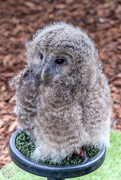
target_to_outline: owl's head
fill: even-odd
[[[82,86],[83,85],[87,85],[93,86],[96,80],[100,70],[101,73],[101,66],[99,65],[98,58],[98,54],[96,49],[95,48],[93,43],[84,31],[80,30],[79,28],[72,25],[67,24],[63,22],[59,22],[48,26],[41,30],[40,30],[34,35],[33,40],[28,42],[27,45],[27,50],[28,66],[32,69],[35,74],[37,74],[42,81],[48,81],[46,80],[53,81],[62,80],[62,78],[65,83],[71,83],[75,84],[80,82]]]

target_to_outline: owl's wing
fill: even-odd
[[[18,88],[21,83],[21,82],[23,78],[27,73],[29,71],[28,68],[23,70],[18,74],[18,75],[14,77],[8,82],[11,88],[14,84],[16,86],[16,90]]]
[[[29,132],[32,133],[33,125],[34,127],[34,122],[36,118],[37,113],[36,110],[36,106],[37,88],[37,81],[35,77],[34,76],[33,71],[28,69],[24,69],[24,70],[20,72],[17,76],[12,79],[11,83],[16,85],[16,102],[15,113],[17,114],[17,118],[18,124],[24,128]]]
[[[102,145],[104,142],[107,146],[109,143],[109,139],[110,121],[111,116],[112,102],[110,96],[110,91],[107,82],[106,77],[105,79],[104,75],[101,75],[99,79],[92,90],[88,92],[88,94],[86,97],[84,104],[84,123],[88,133],[89,133],[90,137],[89,141],[93,143],[93,145]]]

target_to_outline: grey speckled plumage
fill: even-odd
[[[68,24],[62,22],[56,23],[46,27],[35,34],[32,41],[27,42],[27,67],[12,79],[11,83],[16,85],[16,106],[15,111],[18,117],[18,121],[19,125],[26,129],[26,130],[34,140],[36,144],[36,148],[31,157],[36,160],[46,158],[50,158],[55,162],[60,161],[67,156],[71,155],[74,151],[79,152],[83,145],[94,145],[99,147],[103,144],[109,145],[110,118],[111,116],[112,102],[110,98],[110,92],[107,80],[103,74],[101,64],[98,57],[98,53],[94,46],[93,42],[89,38],[86,33],[78,28]]]

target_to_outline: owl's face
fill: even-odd
[[[34,69],[33,69],[35,74],[39,74],[42,81],[46,81],[48,80],[50,81],[56,79],[58,77],[68,76],[72,70],[73,64],[74,63],[73,58],[70,54],[65,53],[53,52],[49,52],[44,49],[43,50],[39,44],[38,47],[36,49],[36,54],[35,52],[33,57],[34,61]]]
[[[60,84],[73,85],[79,85],[80,83],[80,88],[87,87],[92,87],[94,84],[98,76],[99,75],[95,72],[98,72],[102,69],[99,67],[98,58],[98,54],[95,48],[93,43],[89,38],[85,32],[80,30],[80,29],[64,23],[56,23],[58,24],[51,25],[39,31],[38,31],[33,40],[27,43],[27,50],[28,66],[33,70],[34,74],[44,82],[55,82],[60,81]]]

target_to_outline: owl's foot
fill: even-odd
[[[88,157],[84,148],[83,146],[81,150],[79,153],[75,152],[75,154],[77,154],[81,156],[82,160],[82,164],[84,164],[88,161],[89,157]]]
[[[82,164],[83,164],[87,162],[89,158],[87,155],[85,150],[83,146],[82,148],[82,161],[83,159]]]

